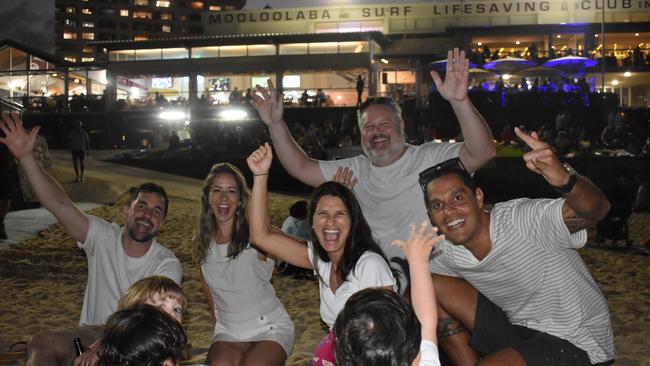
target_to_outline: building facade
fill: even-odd
[[[242,9],[246,0],[55,0],[55,37],[56,55],[70,62],[93,62],[97,58],[93,47],[88,46],[88,41],[135,41],[159,38],[177,37],[182,35],[203,34],[202,15],[204,11],[216,12]]]

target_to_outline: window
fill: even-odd
[[[94,57],[82,57],[81,61],[84,62],[92,62],[94,61]]]
[[[94,52],[94,48],[92,47],[83,47],[83,52],[86,53],[92,53]]]
[[[74,32],[64,32],[63,35],[63,39],[77,40],[77,34]]]
[[[188,58],[189,56],[188,50],[185,48],[163,48],[162,51],[162,58],[165,59],[181,59]]]
[[[145,41],[149,39],[150,38],[146,35],[137,35],[135,36],[134,37],[134,41]]]
[[[133,18],[144,19],[152,19],[152,13],[150,12],[134,11],[133,14]]]
[[[82,33],[82,39],[90,40],[94,40],[95,36],[95,34],[93,33]]]
[[[64,60],[70,62],[76,62],[77,60],[76,58],[72,57],[64,57]]]
[[[65,19],[64,21],[64,25],[67,26],[69,26],[76,27],[77,23],[76,20],[69,19]]]
[[[230,11],[232,11],[237,10],[235,6],[233,5],[226,5],[225,8],[225,10]]]
[[[200,1],[192,1],[190,5],[192,9],[197,9],[202,10],[204,7],[204,3]]]
[[[162,32],[168,33],[171,32],[171,26],[167,25],[163,25],[162,28]]]
[[[163,20],[172,20],[172,14],[166,13],[161,13],[160,15],[160,19]]]
[[[82,27],[89,28],[94,28],[95,26],[94,22],[85,21],[81,23]]]
[[[103,8],[101,12],[103,16],[104,15],[109,16],[114,16],[115,14],[115,9],[109,8]]]
[[[139,6],[148,6],[149,4],[149,0],[134,0],[134,5]]]
[[[179,20],[181,21],[185,21],[187,20],[187,16],[185,15],[179,15]]]
[[[92,9],[88,8],[83,8],[81,11],[82,14],[90,15],[94,14],[93,13]]]
[[[121,9],[120,12],[120,16],[127,17],[129,16],[129,10],[127,9]]]
[[[222,9],[222,7],[218,5],[210,5],[209,8],[210,11],[221,11]]]
[[[156,3],[156,7],[170,7],[170,1],[168,0],[157,0]]]
[[[74,7],[66,7],[66,13],[68,13],[72,14],[76,13],[76,8]]]

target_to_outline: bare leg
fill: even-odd
[[[80,178],[79,165],[79,158],[75,155],[73,153],[73,167],[75,172],[76,178],[75,182],[78,182]]]
[[[72,357],[72,340],[67,339],[59,333],[49,331],[32,336],[27,343],[27,366],[68,366],[63,364]]]
[[[278,343],[271,341],[262,341],[253,343],[252,347],[245,353],[244,358],[239,365],[246,366],[280,366],[284,365],[287,358],[287,356],[283,348]]]
[[[468,343],[475,321],[478,292],[464,280],[452,277],[436,275],[432,275],[438,303],[438,336],[440,345],[454,365],[476,365],[479,359],[479,355]]]
[[[247,342],[231,342],[217,341],[212,344],[208,352],[207,360],[208,366],[239,366],[246,352],[251,348],[251,344]]]

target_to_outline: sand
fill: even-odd
[[[4,352],[10,344],[27,339],[30,334],[53,327],[74,326],[78,321],[87,275],[86,257],[58,224],[15,246],[0,251],[0,352]],[[184,266],[183,288],[189,299],[188,313],[185,323],[192,344],[200,355],[191,361],[201,362],[209,345],[213,327],[206,302],[200,287],[198,267],[191,261],[190,241],[195,229],[201,182],[196,180],[90,161],[85,182],[73,183],[74,176],[65,155],[54,155],[55,176],[74,200],[106,203],[90,213],[118,222],[122,221],[120,200],[127,188],[149,179],[163,184],[171,195],[168,222],[159,236],[159,241],[176,253]],[[650,365],[650,298],[650,256],[631,255],[621,252],[585,247],[580,252],[609,303],[614,325],[615,340],[618,353],[617,365]],[[296,326],[296,345],[287,365],[308,365],[313,350],[325,333],[325,328],[319,318],[317,282],[310,280],[302,280],[276,275],[273,280],[278,295],[289,312]],[[292,203],[305,197],[270,194],[270,206],[273,224],[280,225]],[[650,235],[650,214],[634,214],[630,220],[630,233],[635,246]]]

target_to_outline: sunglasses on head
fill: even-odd
[[[423,192],[425,204],[430,220],[433,220],[430,209],[426,191],[428,183],[435,179],[439,178],[443,172],[453,170],[462,170],[466,171],[466,169],[459,158],[453,158],[430,167],[419,173],[419,177],[418,181]],[[431,222],[435,227],[435,223]]]

